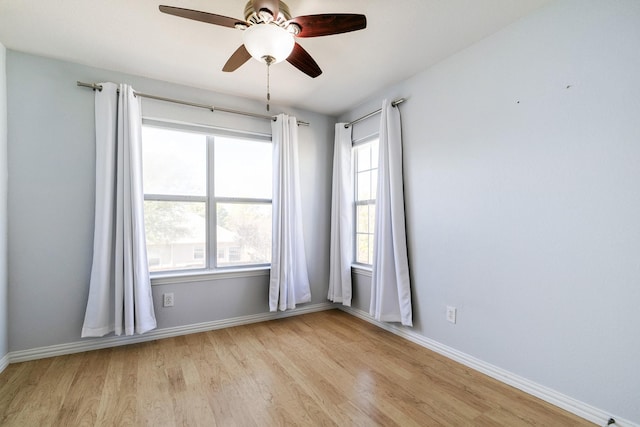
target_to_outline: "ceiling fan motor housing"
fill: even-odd
[[[279,11],[277,16],[273,16],[273,12],[267,8],[264,8],[260,10],[255,10],[254,2],[250,0],[247,3],[245,7],[245,20],[250,23],[254,24],[269,23],[274,23],[279,26],[284,27],[287,21],[291,20],[291,15],[288,6],[283,2],[279,0]]]

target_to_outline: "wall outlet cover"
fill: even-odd
[[[174,294],[172,293],[166,293],[164,294],[163,295],[163,307],[170,307],[174,306]]]
[[[448,321],[455,324],[456,322],[456,313],[457,309],[455,307],[451,306],[447,306],[446,309],[446,317],[447,321]]]

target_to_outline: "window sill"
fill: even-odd
[[[221,280],[237,278],[263,276],[268,276],[270,272],[270,267],[260,267],[256,268],[231,269],[217,270],[213,270],[186,272],[152,273],[151,278],[151,286],[194,282],[200,282],[216,280]]]
[[[352,274],[356,274],[361,275],[367,277],[372,277],[372,267],[370,266],[359,264],[352,264],[351,268],[352,272]]]

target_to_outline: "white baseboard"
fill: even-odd
[[[615,418],[615,426],[638,427],[638,424],[610,414],[602,410],[524,378],[498,367],[492,365],[481,360],[416,333],[409,329],[392,324],[380,322],[376,320],[366,312],[352,307],[339,306],[340,309],[390,332],[482,373],[534,396],[594,423],[605,426],[610,418]]]
[[[86,339],[81,341],[11,352],[0,360],[0,372],[10,363],[14,363],[51,357],[82,352],[143,342],[207,331],[278,319],[336,308],[333,304],[327,302],[318,304],[301,306],[295,309],[282,312],[271,312],[195,324],[154,330],[144,334],[126,337],[113,336],[105,338]]]
[[[2,373],[10,363],[10,359],[9,354],[5,354],[0,360],[0,373]]]

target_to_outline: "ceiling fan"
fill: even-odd
[[[161,12],[185,18],[221,26],[243,30],[243,43],[231,56],[222,69],[225,73],[235,71],[252,57],[269,65],[285,60],[312,78],[319,76],[323,72],[310,54],[296,42],[295,38],[317,37],[350,32],[366,28],[366,16],[359,14],[323,14],[299,16],[292,18],[288,6],[281,0],[249,0],[245,7],[244,20],[219,15],[206,12],[163,5],[159,6]]]

